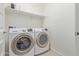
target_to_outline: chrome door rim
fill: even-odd
[[[45,44],[41,45],[39,41],[39,37],[43,34],[44,36],[44,33],[47,37],[48,38],[48,37],[47,33],[43,32],[41,32],[37,35],[36,40],[36,42],[38,46],[42,48],[46,47],[48,43],[48,39],[47,40]]]
[[[32,35],[31,35],[28,33],[20,33],[22,34],[18,34],[12,41],[11,44],[11,48],[13,52],[17,55],[23,55],[28,53],[34,46],[34,41]],[[28,37],[30,39],[31,43],[30,47],[27,49],[23,51],[18,50],[18,48],[16,46],[17,41],[22,37]]]

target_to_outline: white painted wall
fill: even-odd
[[[5,11],[4,4],[1,3],[0,6],[0,29],[3,29],[5,25]]]
[[[77,3],[75,7],[76,7],[76,15],[75,13],[76,17],[76,32],[75,30],[76,34],[78,32],[79,34],[79,3]],[[79,57],[79,35],[76,35],[76,41],[75,39],[76,45],[76,55],[78,55]]]
[[[5,41],[4,37],[3,30],[0,29],[0,56],[6,55],[5,54]]]
[[[47,17],[45,18],[44,27],[47,27],[49,29],[50,35],[50,40],[52,45],[52,49],[54,49],[58,52],[63,55],[75,55],[75,34],[74,36],[75,32],[75,4],[65,4],[67,3],[63,4],[57,4],[59,3],[55,4],[57,3],[53,4],[55,3],[51,4],[48,4],[46,5],[45,14]]]
[[[5,7],[3,3],[0,3],[0,55],[3,55],[1,56],[5,55],[5,43],[4,34],[3,31],[4,33],[5,23]]]
[[[76,32],[79,32],[79,3],[77,3],[76,6],[76,15],[75,13],[76,17]]]
[[[6,28],[8,28],[8,26],[13,26],[22,28],[23,27],[42,27],[43,22],[43,18],[39,17],[39,16],[27,14],[25,12],[25,14],[21,12],[18,12],[14,13],[16,12],[6,10],[6,19],[5,17],[6,21],[5,20],[6,24]]]
[[[44,4],[42,3],[15,3],[15,7],[18,11],[18,9],[22,11],[33,13],[38,14],[42,14],[44,8]]]

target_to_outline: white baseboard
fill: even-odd
[[[51,50],[57,54],[57,56],[65,56],[63,54],[59,52],[55,49],[51,48]]]

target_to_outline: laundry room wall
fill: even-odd
[[[79,3],[76,3],[76,32],[79,32]]]
[[[40,13],[43,11],[41,10],[42,8],[40,8],[40,6],[39,6],[40,4],[37,4],[37,6],[36,6],[36,4],[33,4],[34,6],[30,5],[30,4],[21,4],[22,7],[21,7],[20,11],[19,12],[17,11],[15,12],[15,11],[11,11],[6,9],[5,18],[7,20],[5,22],[6,22],[6,28],[8,28],[8,26],[16,26],[16,27],[21,27],[22,28],[22,27],[31,27],[32,28],[33,27],[34,28],[34,27],[42,27],[43,24],[43,20],[44,18],[36,14],[36,15],[34,15],[35,14],[35,10],[36,12],[38,11],[41,11],[41,12],[39,12]],[[24,11],[24,12],[20,12],[20,11],[26,10],[26,11],[28,10],[31,11],[31,9],[33,9],[32,12],[34,12],[34,14],[29,14],[29,12],[26,12]],[[39,9],[35,9],[36,7],[39,7]],[[28,6],[28,7],[24,7],[24,6]],[[25,9],[21,8],[24,7]],[[36,10],[38,10],[36,11]],[[20,5],[19,5],[20,6]],[[29,7],[29,8],[28,7]],[[35,7],[35,8],[34,7]],[[22,10],[21,9],[22,9]]]
[[[17,8],[18,6],[17,10],[18,8],[22,11],[29,12],[37,14],[42,14],[43,13],[44,5],[43,3],[19,3],[14,5],[16,5]]]
[[[4,29],[5,25],[5,11],[4,4],[1,3],[0,6],[0,29]]]
[[[66,56],[71,55],[75,55],[75,34],[74,36],[75,32],[75,4],[69,4],[67,3],[63,4],[65,3],[61,4],[56,3],[58,4],[54,3],[51,3],[53,4],[47,4],[46,6],[45,13],[46,17],[44,21],[44,25],[43,26],[48,28],[50,33],[50,39],[52,47],[52,51],[53,50],[60,55],[68,55]]]
[[[76,17],[76,23],[75,21],[76,25],[76,32],[75,30],[76,36],[75,34],[76,40],[75,38],[76,48],[76,55],[79,56],[79,35],[77,33],[79,33],[79,3],[77,3],[75,4],[76,8],[76,15],[75,13]]]

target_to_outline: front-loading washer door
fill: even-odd
[[[48,34],[44,32],[40,32],[37,36],[36,41],[38,46],[42,48],[46,47],[48,43]]]
[[[34,41],[32,36],[27,33],[28,34],[22,33],[18,35],[13,39],[13,40],[11,44],[11,48],[14,54],[15,53],[17,55],[23,55],[29,53],[27,52],[31,52],[30,51],[34,46]]]

